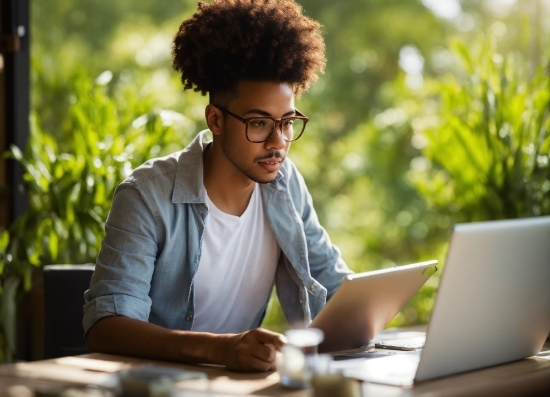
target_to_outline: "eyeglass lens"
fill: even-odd
[[[268,139],[275,126],[275,122],[271,119],[267,118],[255,118],[248,121],[247,136],[250,141],[262,142]],[[305,124],[302,119],[297,119],[289,118],[281,121],[279,126],[286,141],[291,141],[300,135],[304,128]]]

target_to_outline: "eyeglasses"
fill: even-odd
[[[262,143],[268,141],[272,136],[275,130],[280,127],[283,137],[286,142],[290,142],[299,139],[302,134],[309,119],[296,109],[296,116],[286,117],[279,119],[265,116],[248,118],[243,118],[233,113],[226,109],[216,105],[212,105],[221,111],[228,114],[246,125],[246,137],[250,142],[257,143]]]

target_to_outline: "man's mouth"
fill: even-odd
[[[274,172],[278,171],[283,161],[282,159],[268,158],[270,159],[260,160],[259,163],[260,165],[269,172]]]

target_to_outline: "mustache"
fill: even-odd
[[[274,151],[266,155],[260,156],[255,158],[255,161],[258,161],[272,159],[284,159],[284,158],[279,151]]]

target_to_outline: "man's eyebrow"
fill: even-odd
[[[258,114],[262,116],[273,117],[270,113],[264,110],[258,109],[251,109],[244,113],[243,116],[250,115],[256,115]],[[281,117],[287,117],[294,116],[296,115],[296,111],[295,109],[286,113]]]

